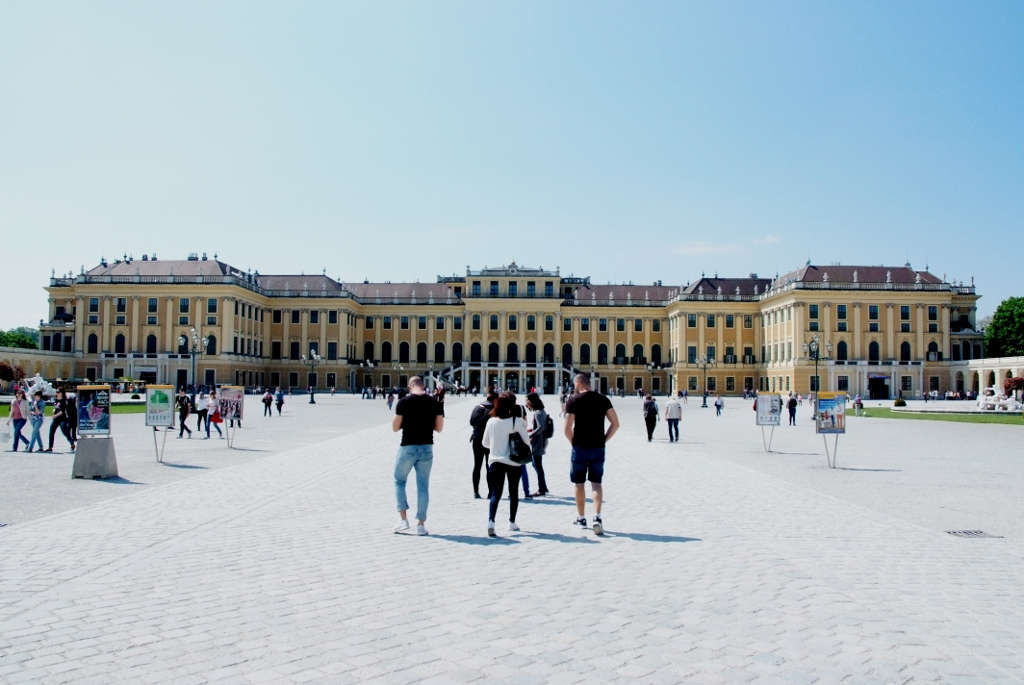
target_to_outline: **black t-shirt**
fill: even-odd
[[[432,397],[425,394],[418,395],[410,393],[398,401],[396,408],[396,415],[402,416],[402,436],[401,445],[422,445],[433,444],[433,435],[436,416],[443,416],[443,407]]]
[[[566,413],[574,415],[573,446],[588,448],[600,448],[605,446],[605,419],[607,411],[613,407],[608,398],[595,391],[589,391],[572,397],[566,403]]]

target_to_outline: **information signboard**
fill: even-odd
[[[845,394],[836,392],[818,392],[816,400],[816,413],[815,420],[816,432],[820,434],[845,434]]]
[[[763,426],[780,426],[781,418],[782,401],[781,396],[764,394],[756,397],[756,424]]]
[[[110,385],[82,385],[77,387],[78,434],[84,436],[110,436]]]
[[[174,408],[174,387],[169,385],[147,385],[145,391],[145,425],[151,427],[174,427],[175,423]]]
[[[244,388],[240,386],[222,386],[218,391],[218,411],[221,417],[225,420],[233,419],[240,422],[243,417],[244,401]]]

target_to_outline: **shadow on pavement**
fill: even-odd
[[[530,531],[521,531],[519,534],[520,537],[527,537],[542,540],[547,540],[566,543],[576,543],[593,544],[597,542],[593,539],[588,537],[575,536],[571,536],[555,533],[545,533]]]
[[[454,535],[432,534],[428,537],[459,543],[474,545],[484,545],[519,544],[517,540],[503,537],[497,537],[493,538],[483,535],[479,537],[464,535]]]
[[[181,464],[166,462],[159,462],[164,466],[173,468],[188,469],[208,469],[209,467],[199,465]]]
[[[825,456],[821,453],[808,453],[794,452],[790,452],[779,450],[773,450],[775,449],[769,451],[769,453],[776,454],[780,454],[796,456]]]
[[[92,480],[98,482],[108,483],[112,484],[143,485],[147,483],[138,482],[123,478],[119,476],[118,477],[99,479],[76,479],[79,480]]]
[[[230,447],[230,449],[237,451],[250,452],[267,452],[271,450],[258,448],[238,447]]]
[[[520,500],[520,504],[527,502],[535,504],[551,505],[574,506],[575,502],[574,499],[568,498],[554,498],[546,496],[534,497],[529,499],[521,498]]]
[[[869,468],[836,467],[835,466],[835,470],[840,470],[858,472],[902,472],[902,469]]]
[[[611,538],[621,537],[642,542],[679,543],[703,541],[702,539],[689,537],[639,533],[633,533],[613,532],[605,530],[604,537]]]

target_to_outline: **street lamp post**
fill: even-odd
[[[829,359],[832,352],[832,347],[831,343],[826,345],[826,357],[821,357],[821,349],[817,334],[815,334],[809,342],[805,346],[808,356],[814,360],[815,368],[812,391],[814,392],[816,397],[820,390],[819,359]],[[814,413],[814,418],[816,418],[816,410],[812,410]]]
[[[302,356],[302,360],[310,365],[310,377],[306,380],[311,380],[316,366],[324,360],[322,358],[315,348],[310,351],[309,358]],[[316,404],[314,395],[315,391],[315,385],[311,382],[309,385],[310,404]]]
[[[187,349],[191,358],[191,399],[194,405],[195,400],[196,378],[196,356],[202,353],[203,347],[203,343],[208,343],[209,338],[201,339],[197,331],[193,326],[187,334],[180,335],[178,339],[179,345]]]
[[[703,371],[703,387],[702,408],[708,408],[707,401],[708,392],[707,383],[707,370],[708,366],[715,366],[715,359],[705,355],[697,360],[697,364],[701,366]]]

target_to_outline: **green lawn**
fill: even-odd
[[[898,412],[888,408],[866,407],[861,414],[871,418],[882,418],[941,421],[976,423],[992,423],[1018,425],[1024,425],[1024,417],[1021,413],[999,412],[991,412],[983,414],[954,414]],[[848,415],[853,416],[853,411],[848,409]]]
[[[135,404],[122,405],[116,404],[112,406],[111,413],[116,414],[129,414],[144,413],[145,409],[145,405],[141,403]],[[10,407],[7,403],[0,406],[0,418],[5,418],[9,416]],[[45,410],[45,415],[50,416],[53,412],[52,406],[47,406]]]

